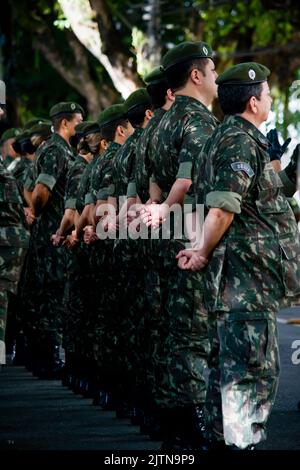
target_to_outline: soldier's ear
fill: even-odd
[[[175,101],[175,97],[174,92],[170,89],[172,88],[168,88],[167,91],[166,95],[169,100],[171,101]]]
[[[201,71],[196,68],[193,68],[190,74],[190,78],[193,83],[197,85],[201,85],[202,83],[203,73],[202,75]]]
[[[153,112],[151,109],[147,109],[145,113],[145,117],[149,120],[152,118],[154,113]]]
[[[124,137],[125,135],[124,129],[122,125],[118,125],[116,129],[116,134],[120,136]]]
[[[60,128],[61,127],[66,127],[68,122],[67,119],[66,120],[65,118],[61,120]]]
[[[251,113],[256,114],[257,114],[258,110],[257,103],[257,99],[253,96],[248,100],[247,107],[248,109]]]

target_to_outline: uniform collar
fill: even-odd
[[[61,136],[57,133],[54,133],[52,139],[59,143],[63,145],[69,150],[71,150],[71,147],[67,141]]]
[[[269,143],[266,137],[261,132],[258,128],[249,121],[240,116],[236,115],[232,115],[230,116],[226,116],[224,120],[227,124],[230,124],[236,126],[240,128],[253,138],[258,144],[266,149],[269,147]]]
[[[54,133],[52,137],[52,141],[53,141],[62,146],[63,146],[66,151],[68,155],[71,160],[75,160],[76,156],[76,154],[74,150],[66,140],[57,133]]]
[[[166,110],[162,108],[159,108],[154,111],[154,116],[157,117],[163,116],[166,112]]]
[[[102,154],[101,158],[111,158],[115,153],[121,146],[119,143],[112,141],[111,141],[108,146],[104,153]]]
[[[137,127],[138,128],[135,128],[134,132],[131,137],[133,137],[133,139],[137,138],[141,135],[144,130],[145,129],[141,128]]]
[[[190,103],[195,104],[204,111],[205,111],[211,114],[211,113],[207,107],[200,101],[193,97],[188,96],[184,95],[176,95],[175,98],[175,104],[179,103],[182,104],[186,104]]]
[[[78,154],[76,158],[77,161],[87,164],[89,163],[83,156]]]

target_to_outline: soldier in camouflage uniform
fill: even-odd
[[[90,313],[90,321],[93,325],[94,333],[93,342],[95,358],[98,364],[98,374],[101,379],[101,387],[111,394],[117,381],[115,352],[117,339],[116,330],[116,292],[114,282],[115,273],[113,259],[113,250],[114,240],[109,238],[99,239],[95,231],[92,235],[92,243],[90,247],[92,280],[94,290],[97,294],[97,299],[94,303]],[[108,146],[104,153],[98,158],[91,172],[89,189],[85,199],[85,205],[94,205],[94,230],[99,220],[105,219],[104,214],[97,215],[97,211],[106,208],[107,200],[109,196],[109,189],[112,182],[112,165],[115,154],[128,137],[133,133],[133,129],[126,117],[126,110],[122,104],[111,106],[101,113],[98,119],[101,136],[108,142]],[[109,403],[108,395],[105,393],[105,406]],[[89,244],[89,240],[85,232],[85,239]]]
[[[66,365],[66,369],[78,369],[78,357],[81,362],[80,351],[75,351],[75,345],[77,338],[80,334],[80,328],[82,328],[84,315],[87,308],[87,303],[86,299],[87,291],[82,275],[84,271],[81,266],[86,258],[86,249],[82,250],[80,245],[76,245],[72,251],[66,249],[63,253],[66,270],[66,279],[64,295],[64,301],[65,315],[63,319],[63,344],[65,351]],[[75,127],[76,135],[79,140],[77,148],[78,154],[67,175],[65,194],[65,210],[63,218],[57,231],[51,238],[54,246],[60,246],[68,234],[74,229],[76,214],[76,201],[81,179],[84,172],[93,157],[85,139],[86,136],[92,133],[99,132],[99,126],[93,122],[82,122]],[[75,355],[77,359],[77,365],[76,362]]]
[[[287,168],[279,173],[274,171],[268,152],[269,142],[257,128],[267,119],[272,101],[267,82],[269,69],[257,63],[244,63],[233,67],[218,77],[220,105],[225,115],[224,121],[215,132],[203,150],[203,158],[206,158],[204,177],[200,173],[197,187],[198,203],[204,202],[209,211],[205,221],[199,248],[196,252],[184,251],[180,253],[182,267],[196,270],[205,267],[209,258],[206,270],[205,297],[209,313],[209,326],[211,346],[209,385],[207,395],[207,414],[210,436],[214,443],[213,448],[222,447],[222,443],[235,449],[250,449],[266,438],[266,424],[276,396],[280,368],[276,319],[279,308],[299,299],[300,289],[299,235],[293,213],[285,196],[291,196],[296,190],[296,167],[298,156],[297,147]]]
[[[31,200],[28,196],[29,193],[25,190],[25,184],[28,179],[28,175],[32,174],[33,160],[37,149],[40,143],[39,139],[35,139],[35,143],[32,142],[32,136],[43,133],[43,139],[49,137],[51,133],[50,125],[50,121],[43,120],[43,126],[37,123],[34,130],[27,125],[27,129],[22,131],[15,138],[15,142],[11,145],[19,157],[14,160],[14,165],[11,171],[17,182],[20,194],[23,200],[25,215],[29,225],[33,220],[30,208]],[[10,321],[7,326],[7,342],[15,345],[16,354],[14,358],[14,363],[19,365],[24,364],[25,357],[24,356],[24,336],[22,330],[22,325],[26,308],[23,303],[27,292],[27,298],[29,300],[31,289],[28,282],[25,283],[24,273],[25,274],[28,257],[26,256],[23,266],[18,287],[18,295],[14,297],[13,302],[10,303],[9,312]]]
[[[150,96],[154,113],[151,120],[148,124],[137,143],[134,162],[134,168],[129,182],[128,193],[129,198],[138,196],[144,205],[150,198],[149,190],[151,177],[153,172],[153,163],[149,149],[153,134],[165,112],[170,108],[175,99],[168,85],[165,74],[159,66],[143,78],[147,86],[147,90]]]
[[[43,119],[36,119],[29,121],[24,127],[28,133],[32,144],[35,149],[34,151],[36,152],[40,146],[50,138],[52,134],[51,127],[52,126],[51,121]],[[32,192],[34,188],[33,173],[33,163],[28,165],[24,174],[23,181],[23,196],[26,202],[29,207],[31,206],[31,198]],[[30,121],[31,122],[35,123],[29,126]]]
[[[0,238],[0,364],[5,364],[5,334],[7,315],[7,310],[9,294],[16,294],[18,282],[24,258],[28,247],[29,237],[29,233],[24,214],[22,200],[20,196],[16,182],[12,175],[7,171],[2,162],[0,162],[0,201],[1,215]]]
[[[145,344],[142,337],[145,302],[145,287],[143,281],[143,265],[140,261],[141,257],[141,240],[131,239],[129,232],[126,238],[119,238],[118,233],[114,245],[114,256],[119,294],[117,310],[119,317],[116,321],[118,328],[119,381],[118,400],[119,406],[117,412],[120,417],[124,401],[126,409],[128,401],[133,403],[139,394],[136,390],[137,382],[144,371],[143,352]],[[152,118],[151,104],[150,97],[144,87],[132,93],[124,103],[127,112],[127,116],[134,129],[134,133],[129,137],[121,148],[117,151],[113,160],[112,173],[112,183],[110,187],[108,203],[116,206],[118,213],[118,223],[124,228],[124,218],[131,202],[135,202],[135,198],[127,201],[127,186],[133,172],[136,146],[144,130]]]
[[[77,190],[76,201],[75,230],[69,235],[64,243],[72,250],[72,256],[76,261],[76,269],[70,280],[66,293],[68,297],[68,310],[70,310],[70,327],[65,335],[65,340],[72,337],[71,353],[67,359],[69,363],[67,369],[68,376],[67,381],[74,391],[95,397],[98,378],[97,368],[94,357],[95,327],[94,319],[95,315],[95,293],[99,287],[96,283],[97,270],[93,269],[95,265],[94,245],[87,245],[81,238],[84,228],[91,222],[85,218],[84,212],[85,208],[85,197],[89,189],[91,172],[104,150],[106,143],[102,138],[99,126],[95,123],[82,123],[81,140],[78,147],[88,150],[93,159],[84,169]]]
[[[59,103],[49,110],[54,129],[54,135],[43,145],[38,150],[34,164],[34,171],[35,187],[32,194],[32,206],[33,216],[37,218],[32,231],[32,242],[35,248],[37,258],[36,275],[36,289],[32,293],[35,302],[33,324],[31,328],[31,340],[35,346],[37,363],[36,372],[40,377],[52,377],[58,350],[58,345],[61,344],[62,318],[64,314],[62,301],[65,281],[64,268],[62,264],[61,247],[53,247],[50,236],[56,231],[64,212],[64,196],[67,174],[74,159],[74,155],[69,144],[70,137],[74,135],[76,125],[82,121],[83,110],[77,103]]]
[[[179,247],[184,245],[173,233],[177,222],[171,213],[170,239],[157,240],[156,261],[160,267],[161,279],[167,279],[162,297],[166,308],[164,315],[165,324],[161,333],[162,360],[158,370],[160,387],[156,394],[156,400],[165,415],[164,420],[167,435],[166,448],[172,449],[172,444],[197,448],[203,439],[202,427],[203,415],[202,411],[205,400],[206,386],[204,374],[207,363],[208,347],[207,324],[207,313],[202,301],[203,292],[202,275],[192,273],[187,275],[178,269],[173,260]],[[173,204],[181,204],[191,184],[193,167],[203,146],[214,130],[218,121],[207,108],[217,95],[216,74],[210,46],[201,42],[194,43],[186,42],[172,49],[163,57],[162,62],[169,84],[175,95],[175,102],[170,109],[162,118],[152,140],[151,149],[154,163],[152,179],[162,192],[163,204],[145,206],[144,221],[153,225],[167,217]]]
[[[1,153],[2,161],[5,167],[8,168],[9,166],[15,159],[18,155],[15,151],[13,147],[13,143],[14,143],[17,136],[21,133],[21,129],[17,128],[12,128],[8,129],[2,134],[0,143],[1,149]]]
[[[162,317],[162,303],[160,295],[160,278],[150,250],[151,244],[151,230],[149,230],[148,239],[138,240],[143,249],[140,255],[140,263],[143,267],[145,300],[146,300],[144,320],[145,324],[144,347],[144,355],[145,359],[143,391],[139,395],[139,404],[143,411],[142,432],[149,433],[153,437],[158,436],[159,428],[156,406],[153,397],[155,386],[159,388],[161,383],[155,384],[155,365],[158,359],[157,353],[160,342],[160,324]],[[143,204],[150,201],[150,180],[153,170],[153,162],[151,158],[150,148],[153,135],[161,119],[174,102],[175,98],[170,89],[163,71],[158,67],[144,78],[154,111],[153,115],[137,142],[134,157],[133,169],[129,179],[127,191],[128,205],[130,200],[137,201],[137,196]]]
[[[13,148],[20,157],[14,161],[16,162],[11,172],[17,181],[20,193],[23,197],[24,187],[29,167],[31,167],[35,155],[36,147],[32,144],[30,132],[27,130],[21,132],[16,138],[13,144]]]

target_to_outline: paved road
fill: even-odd
[[[79,397],[60,385],[59,381],[41,381],[34,378],[22,367],[5,366],[0,375],[0,449],[53,450],[76,450],[154,450],[159,449],[160,443],[152,442],[138,433],[138,428],[131,425],[125,420],[117,420],[112,412],[103,412],[97,407],[91,406],[91,400]],[[297,404],[300,399],[300,365],[293,365],[291,358],[293,352],[292,343],[296,340],[300,340],[300,326],[279,322],[281,358],[282,368],[280,385],[276,402],[269,424],[269,436],[267,442],[261,445],[262,449],[300,449],[300,411],[297,411]],[[283,321],[293,318],[300,318],[300,308],[282,311],[279,318]]]

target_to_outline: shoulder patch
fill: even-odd
[[[240,171],[244,171],[250,178],[254,176],[255,173],[249,164],[245,162],[235,162],[231,164],[231,168],[236,172]]]

